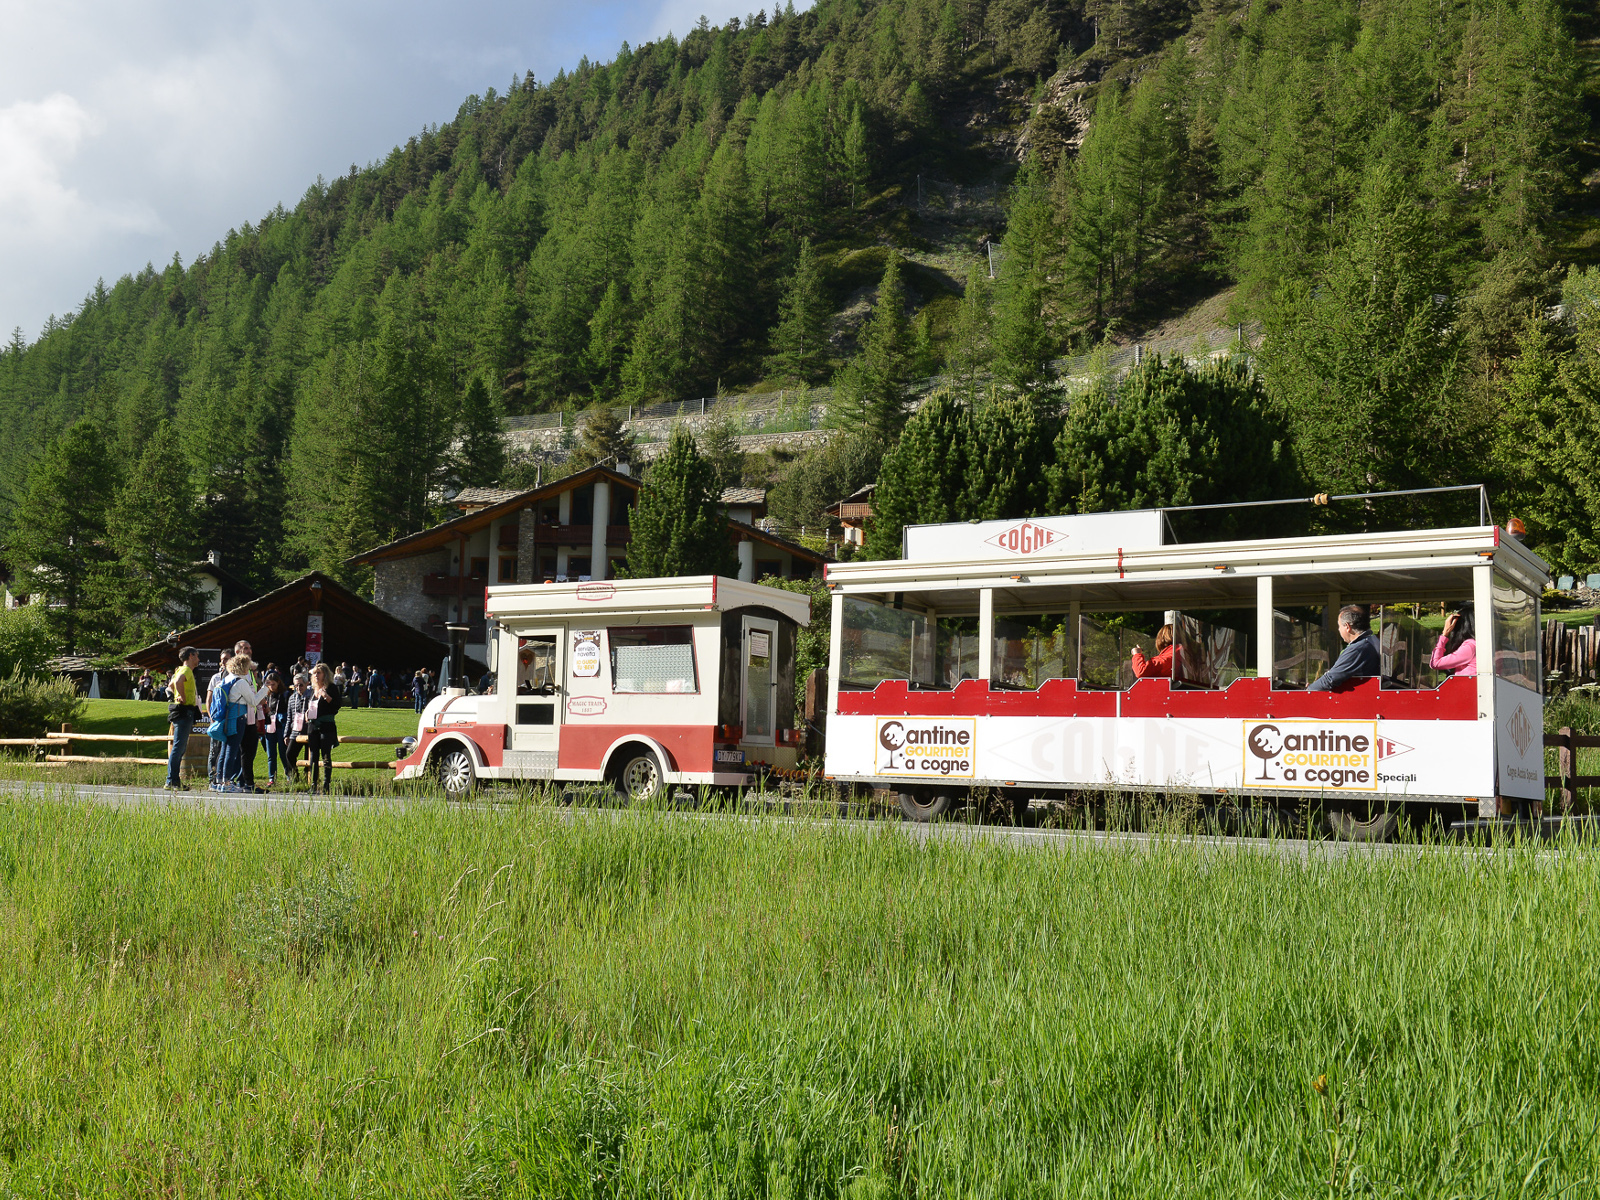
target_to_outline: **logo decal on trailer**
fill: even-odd
[[[1507,723],[1507,732],[1518,750],[1519,756],[1526,756],[1533,737],[1532,727],[1522,704],[1519,703]]]
[[[1025,521],[1000,532],[984,541],[1012,554],[1032,554],[1066,539],[1066,535],[1039,525],[1031,521]]]
[[[578,599],[589,602],[600,602],[612,599],[616,593],[615,587],[609,583],[597,582],[581,583],[578,587],[576,593]]]
[[[1377,759],[1385,756],[1374,722],[1285,720],[1272,722],[1243,722],[1245,786],[1257,788],[1288,788],[1308,790],[1375,791],[1378,786]],[[1395,754],[1411,748],[1392,742]],[[1401,777],[1384,776],[1385,781],[1394,781]]]
[[[605,714],[607,708],[607,701],[601,696],[575,696],[568,699],[567,710],[570,715],[579,716],[593,716]]]
[[[880,718],[875,721],[875,774],[909,777],[975,778],[976,722],[975,718],[920,718],[912,717]]]

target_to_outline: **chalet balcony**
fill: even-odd
[[[535,541],[537,545],[586,548],[592,545],[594,526],[587,525],[535,525]],[[631,537],[631,528],[626,525],[607,525],[606,530],[606,544],[612,547],[626,545]]]
[[[431,573],[422,578],[422,591],[425,596],[434,597],[481,596],[483,590],[489,583],[488,575],[476,574],[467,576],[464,582],[460,576],[440,573]]]

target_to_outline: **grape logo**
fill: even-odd
[[[1029,555],[1066,540],[1066,535],[1039,525],[1031,521],[1025,521],[985,539],[986,543],[1012,554]]]
[[[1507,732],[1517,749],[1519,756],[1525,757],[1532,742],[1532,726],[1525,712],[1523,705],[1519,703],[1507,723]]]
[[[976,718],[904,718],[877,718],[875,729],[875,774],[904,777],[975,778]]]
[[[1263,788],[1282,788],[1310,791],[1333,790],[1377,791],[1376,760],[1383,755],[1373,722],[1286,720],[1273,722],[1243,722],[1244,773],[1247,785]],[[1392,742],[1399,752],[1411,749]]]

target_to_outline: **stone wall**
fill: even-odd
[[[374,603],[385,612],[418,630],[436,636],[428,627],[428,616],[445,614],[446,599],[423,595],[423,577],[428,574],[445,573],[449,571],[449,549],[440,550],[399,559],[381,561],[375,565]]]

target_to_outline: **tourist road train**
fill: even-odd
[[[901,559],[831,563],[824,579],[832,611],[813,614],[806,594],[719,577],[566,582],[488,588],[493,690],[480,696],[451,688],[430,703],[396,767],[400,780],[435,774],[451,795],[493,779],[605,784],[639,799],[679,786],[746,787],[770,769],[795,769],[820,749],[823,779],[892,798],[910,818],[935,819],[979,789],[1018,804],[1111,789],[1224,797],[1229,803],[1345,813],[1364,821],[1401,809],[1459,821],[1544,798],[1539,602],[1548,566],[1497,525],[1209,542],[1176,542],[1166,511],[1150,510],[908,527]],[[1333,692],[1309,688],[1343,649],[1334,615],[1347,604],[1369,605],[1382,673]],[[1476,658],[1448,674],[1429,665],[1438,634],[1419,619],[1469,603],[1476,618]],[[828,616],[828,668],[809,715],[797,697],[796,648],[801,628]],[[1136,677],[1135,666],[1156,656],[1151,632],[1170,629],[1169,677]]]

